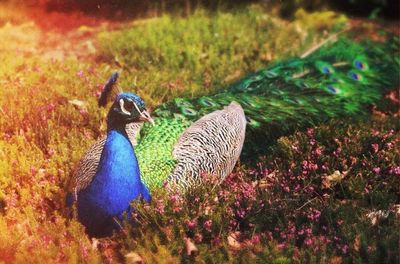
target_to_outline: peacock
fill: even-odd
[[[141,181],[141,173],[134,149],[136,136],[143,122],[151,123],[159,134],[159,129],[172,129],[175,124],[180,124],[171,120],[164,120],[163,122],[172,121],[160,127],[160,119],[155,122],[148,113],[142,99],[134,93],[120,93],[115,99],[109,111],[107,118],[108,134],[91,147],[79,164],[72,182],[73,186],[67,196],[67,205],[70,209],[75,204],[78,220],[86,227],[87,233],[91,236],[102,237],[111,235],[114,230],[122,228],[120,222],[125,214],[129,218],[134,209],[129,205],[132,201],[141,197],[148,202],[152,199],[147,185]],[[238,103],[232,102],[228,106],[204,116],[195,122],[183,132],[179,140],[175,143],[174,156],[182,159],[197,161],[196,164],[178,162],[176,169],[180,168],[182,172],[193,170],[193,166],[197,167],[196,171],[208,171],[218,175],[230,173],[240,154],[245,134],[246,121],[243,110]],[[114,74],[106,85],[99,102],[100,106],[106,102],[106,98],[119,74]],[[172,143],[170,133],[166,133],[164,137],[157,138],[161,146]],[[158,157],[165,157],[164,151]],[[191,158],[195,153],[198,158]]]
[[[154,124],[137,122],[129,124],[125,127],[126,133],[134,146],[143,182],[151,190],[166,187],[171,190],[185,191],[201,183],[203,174],[213,174],[221,181],[231,172],[241,153],[244,160],[250,160],[255,158],[266,150],[266,146],[278,137],[291,132],[295,129],[327,121],[332,118],[357,117],[366,113],[365,108],[379,100],[386,89],[399,85],[398,73],[400,68],[399,49],[399,37],[391,37],[384,43],[378,43],[367,40],[357,42],[346,37],[341,37],[332,43],[328,43],[299,58],[291,58],[275,62],[268,67],[246,77],[212,94],[191,99],[185,98],[177,98],[158,107],[152,113]],[[79,163],[74,178],[75,191],[82,180],[89,182],[96,178],[94,168],[98,167],[103,147],[107,142],[104,138],[99,140],[88,150]],[[107,84],[99,101],[99,105],[105,105],[118,76],[114,74]]]
[[[125,130],[125,126],[129,123],[141,121],[153,122],[153,121],[147,112],[143,101],[139,96],[129,93],[122,93],[117,97],[110,110],[107,117],[107,126],[108,130],[97,166],[93,172],[93,177],[89,180],[84,178],[80,178],[73,193],[69,193],[67,200],[68,205],[72,205],[75,200],[79,220],[86,228],[88,234],[92,236],[106,236],[111,235],[113,230],[119,227],[125,213],[129,216],[132,211],[130,203],[141,196],[145,201],[150,202],[151,196],[147,186],[141,181],[139,168],[136,156],[132,145]]]

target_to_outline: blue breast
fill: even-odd
[[[97,236],[103,236],[110,235],[117,226],[114,217],[121,219],[124,212],[130,212],[130,203],[141,195],[147,200],[151,200],[147,189],[141,181],[138,163],[132,146],[125,133],[117,130],[109,131],[96,174],[93,180],[87,188],[78,193],[78,214],[80,222],[85,225],[89,234]]]

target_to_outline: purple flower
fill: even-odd
[[[322,151],[320,147],[316,148],[314,152],[317,157],[321,155],[322,153]]]
[[[84,72],[81,70],[77,72],[77,76],[82,78],[84,76]]]
[[[400,175],[400,166],[398,166],[390,168],[389,173],[392,174],[396,175]]]
[[[375,153],[379,151],[379,145],[375,143],[370,145],[372,146],[372,147],[374,151],[374,153]]]
[[[381,170],[381,168],[377,167],[376,167],[372,169],[375,174],[379,174]]]
[[[345,255],[348,251],[349,247],[346,243],[345,245],[342,245],[341,248],[342,251]]]
[[[260,235],[256,234],[254,235],[253,236],[251,240],[251,243],[254,244],[259,244],[261,240],[261,239]]]
[[[279,250],[283,250],[286,246],[286,244],[285,243],[281,243],[277,245],[277,249]]]
[[[156,211],[160,214],[164,214],[165,212],[165,206],[162,200],[158,200],[157,203]]]
[[[204,222],[203,227],[205,229],[207,230],[205,231],[211,232],[212,222],[212,220],[208,220]]]
[[[304,241],[304,243],[308,246],[312,245],[313,244],[313,240],[310,238],[306,238]]]
[[[197,220],[191,220],[193,221],[187,220],[186,219],[185,223],[189,229],[194,229],[197,225]]]

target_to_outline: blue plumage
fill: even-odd
[[[122,214],[126,211],[130,211],[130,203],[141,195],[149,202],[150,198],[149,192],[141,181],[138,163],[134,151],[128,138],[124,131],[112,130],[108,132],[107,138],[96,175],[91,184],[85,189],[79,193],[77,206],[79,215],[79,219],[87,228],[88,233],[96,235],[109,235],[116,225],[109,225],[114,221],[113,217],[122,218]]]
[[[101,106],[105,106],[108,100],[108,98],[113,87],[117,81],[117,80],[119,76],[118,72],[114,72],[108,81],[105,85],[98,101],[98,105]]]
[[[132,210],[130,203],[137,198],[142,197],[148,202],[152,199],[146,186],[141,182],[139,167],[133,147],[125,131],[125,126],[127,123],[140,121],[152,121],[145,109],[144,101],[135,94],[127,93],[123,93],[117,97],[109,112],[107,121],[108,125],[108,132],[104,147],[101,154],[100,162],[96,169],[96,173],[93,179],[85,186],[77,184],[79,189],[76,194],[78,215],[79,220],[86,228],[89,235],[96,236],[107,236],[111,234],[113,230],[119,227],[118,220],[122,220],[122,217],[126,212],[128,216]]]

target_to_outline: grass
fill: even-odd
[[[79,222],[64,217],[65,187],[77,162],[87,147],[105,132],[105,110],[97,109],[96,96],[113,70],[122,70],[120,86],[141,95],[151,107],[178,96],[194,96],[214,91],[253,71],[265,66],[271,61],[299,54],[341,28],[347,18],[330,12],[308,14],[300,10],[293,21],[285,21],[273,16],[259,6],[250,6],[242,11],[230,12],[199,10],[186,18],[165,15],[157,18],[120,24],[112,23],[86,27],[84,18],[81,27],[59,32],[56,28],[46,32],[19,9],[3,5],[0,9],[1,62],[0,73],[0,262],[8,263],[45,262],[92,263],[131,260],[138,254],[148,262],[161,261],[176,261],[237,262],[245,259],[276,262],[345,260],[358,262],[370,257],[372,261],[383,257],[388,262],[399,258],[395,251],[398,238],[393,230],[399,224],[392,205],[398,202],[398,168],[398,124],[389,118],[378,119],[372,127],[369,123],[354,125],[335,123],[315,129],[311,137],[306,131],[280,140],[267,159],[260,159],[260,168],[238,167],[225,183],[214,190],[200,189],[192,193],[190,199],[201,199],[201,203],[194,205],[176,197],[167,203],[167,194],[155,194],[155,202],[149,206],[137,205],[139,222],[137,228],[127,229],[127,235],[119,234],[110,239],[97,241],[89,239]],[[303,160],[318,166],[316,172],[307,167],[310,178],[292,180],[288,169],[303,171]],[[380,209],[389,211],[388,218],[374,225],[366,214]],[[339,182],[323,188],[320,176],[328,178],[336,172],[348,175]],[[329,232],[309,217],[317,215],[326,222]],[[332,240],[336,236],[340,240],[329,243],[318,242],[320,235]],[[191,246],[197,248],[197,256],[188,256],[186,249]],[[343,151],[335,157],[338,144],[334,138],[343,145]],[[301,192],[285,192],[286,186],[291,190],[302,185]],[[301,159],[290,147],[297,144]],[[317,145],[311,147],[306,143],[314,137]],[[316,192],[307,193],[305,187],[314,186]],[[298,231],[309,232],[310,227],[312,233],[299,236]],[[321,146],[320,157],[312,154]],[[319,255],[313,258],[314,248],[318,248]],[[350,157],[356,157],[356,163],[351,165]],[[260,201],[271,201],[260,207]],[[234,187],[230,193],[226,191],[230,185]],[[290,233],[293,226],[298,234]],[[379,173],[373,173],[375,168],[380,168]],[[326,162],[328,169],[321,169]]]
[[[333,32],[342,26],[347,19],[331,12],[327,12],[311,15],[299,10],[294,22],[290,23],[279,19],[268,14],[258,6],[251,6],[243,10],[231,13],[198,11],[188,18],[181,18],[168,15],[149,21],[143,25],[111,32],[103,32],[99,34],[99,50],[105,60],[109,62],[114,62],[123,69],[126,74],[124,84],[142,95],[150,105],[156,105],[176,97],[201,95],[209,93],[228,84],[249,72],[253,72],[267,65],[271,60],[298,55],[308,47],[326,37],[329,32]]]

